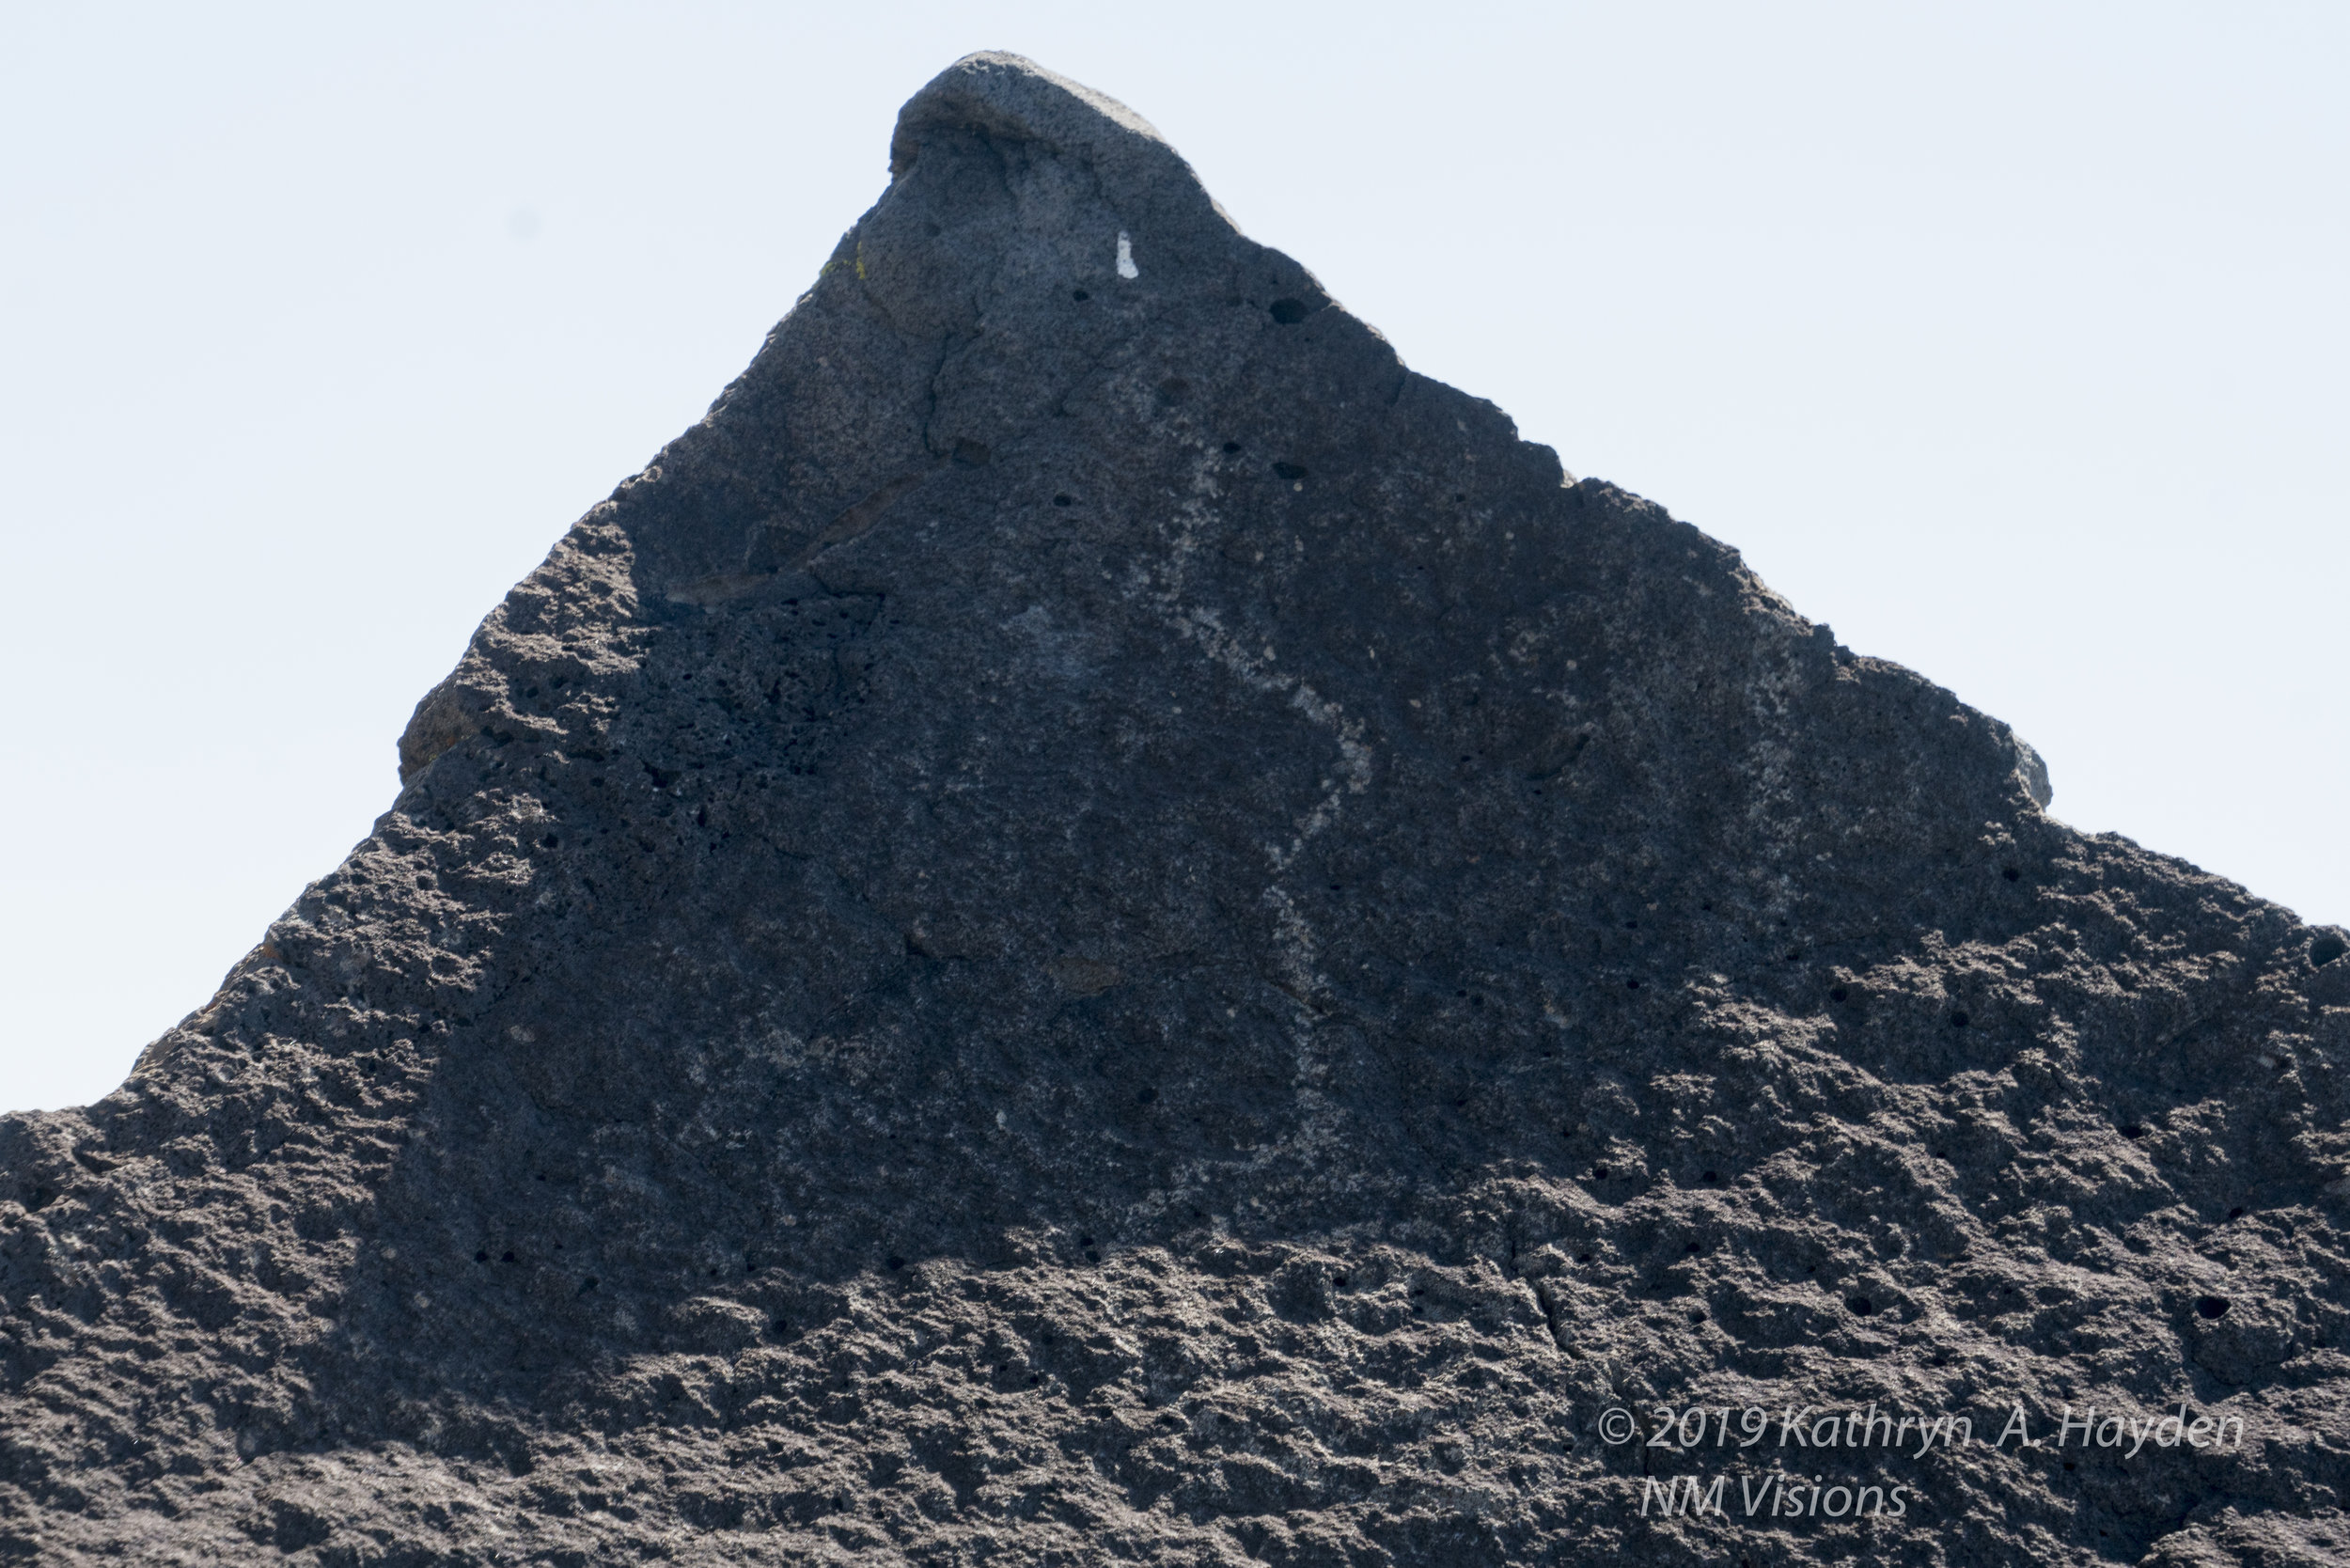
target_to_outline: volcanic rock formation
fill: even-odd
[[[401,793],[368,837],[98,1105],[0,1120],[0,1542],[11,1560],[351,1564],[877,1561],[1351,1564],[2295,1562],[2350,1554],[2344,1234],[2350,975],[2342,938],[2185,864],[2052,820],[2039,761],[2004,726],[1798,617],[1722,543],[1524,442],[1496,407],[1415,374],[1294,261],[1241,237],[1170,148],[1129,110],[1012,55],[959,62],[902,111],[886,190],[710,414],[578,523],[496,610],[400,738]]]

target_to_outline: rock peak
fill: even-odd
[[[901,108],[890,147],[890,174],[897,176],[915,164],[925,133],[940,129],[983,134],[1005,143],[1041,145],[1096,164],[1137,143],[1159,149],[1180,166],[1182,161],[1156,130],[1127,105],[1016,55],[1003,52],[978,52],[965,56],[933,78]]]

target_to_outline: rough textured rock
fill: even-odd
[[[1239,236],[1175,153],[1131,112],[1009,55],[954,66],[903,111],[887,190],[709,416],[577,524],[495,611],[401,739],[402,792],[368,837],[100,1105],[0,1121],[0,1539],[14,1560],[359,1563],[896,1560],[1332,1564],[2309,1561],[2348,1553],[2343,1088],[2350,988],[2342,938],[2185,864],[2052,820],[2039,762],[2001,724],[1803,619],[1712,538],[1524,443],[1494,406],[1416,375],[1296,263]],[[1889,1417],[1968,1417],[1972,1441],[1788,1445],[1786,1411],[1870,1405]],[[2243,1421],[2234,1445],[2055,1443],[2064,1407]],[[1722,1509],[1669,1515],[1647,1479],[1730,1480]],[[1837,1482],[1880,1489],[1860,1518],[1805,1502]],[[2039,1446],[1991,1440],[2021,1402]]]

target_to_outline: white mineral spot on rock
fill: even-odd
[[[1127,232],[1121,231],[1118,238],[1116,268],[1119,275],[1122,278],[1131,280],[1139,276],[1138,269],[1133,259],[1131,238]]]

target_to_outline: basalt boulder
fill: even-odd
[[[39,1563],[1140,1562],[1242,1564],[2283,1562],[2350,1557],[2344,1233],[2350,977],[2343,938],[2185,863],[2055,820],[2040,760],[2006,726],[1799,616],[1720,541],[1527,442],[1496,406],[1417,374],[1296,262],[1241,235],[1170,147],[1128,109],[1014,56],[974,55],[922,88],[900,118],[886,189],[706,416],[573,525],[489,618],[400,738],[398,800],[114,1094],[88,1108],[0,1120],[0,1549]]]

